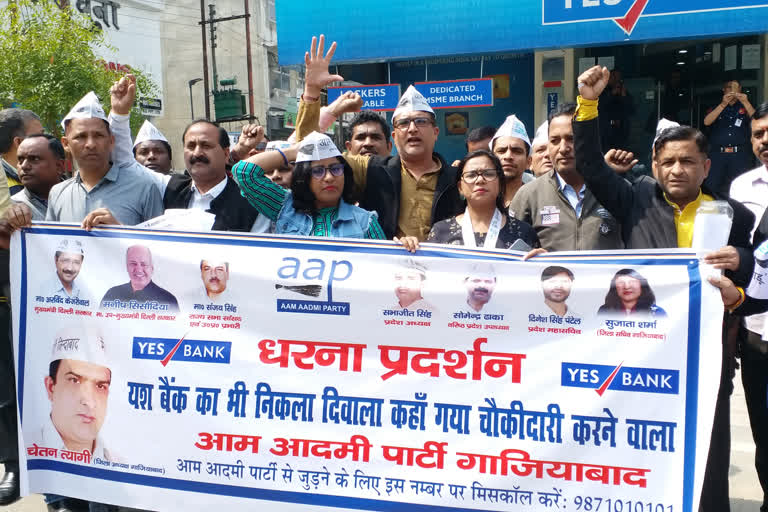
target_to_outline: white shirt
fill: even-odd
[[[751,233],[752,237],[764,213],[768,206],[768,170],[764,165],[743,174],[733,180],[730,190],[730,197],[740,202],[750,210],[756,217],[755,223]],[[764,313],[745,317],[745,325],[749,330],[758,334],[763,334],[765,322],[768,318],[768,314]]]
[[[192,196],[188,205],[188,208],[193,208],[205,211],[209,210],[211,202],[222,193],[227,183],[227,178],[225,178],[205,193],[201,194],[193,180],[191,188],[192,192]]]
[[[396,302],[394,307],[391,309],[397,310],[401,310],[406,309],[414,311],[421,309],[432,312],[436,312],[435,308],[432,304],[428,302],[423,298],[418,299],[412,303],[407,306],[401,306],[399,302]]]
[[[562,318],[571,317],[580,318],[583,316],[575,312],[566,304],[566,310],[565,314],[560,317]],[[545,308],[545,314],[542,316],[546,316],[553,315],[560,316],[545,302],[544,304]]]
[[[235,304],[235,301],[229,287],[228,287],[215,298],[210,298],[205,287],[206,286],[200,286],[189,292],[186,296],[194,298],[192,300],[193,304],[202,304],[206,305],[211,304],[216,304],[223,305],[227,303]],[[194,309],[191,305],[189,309]]]
[[[733,180],[730,190],[730,197],[744,204],[755,216],[756,218],[755,224],[752,230],[753,234],[768,205],[768,170],[765,166],[761,166],[739,176]]]
[[[49,416],[46,420],[40,431],[40,437],[38,443],[38,447],[53,448],[62,451],[70,450],[65,446],[64,442]],[[103,440],[98,435],[94,445],[94,449],[91,455],[91,464],[97,458],[108,461],[117,461],[117,458],[107,450],[104,446]]]

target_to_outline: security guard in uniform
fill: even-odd
[[[710,110],[704,120],[704,125],[710,127],[709,139],[710,145],[710,152],[709,157],[712,163],[706,183],[707,187],[712,191],[727,198],[732,180],[752,167],[752,158],[750,144],[750,120],[755,109],[750,103],[746,94],[742,93],[739,81],[733,80],[725,83],[723,89],[723,97],[721,103]]]

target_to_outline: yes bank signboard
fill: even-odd
[[[604,45],[622,42],[637,42],[765,32],[768,28],[768,0],[473,0],[441,0],[439,9],[431,2],[414,3],[410,0],[391,0],[364,4],[342,1],[311,5],[304,2],[276,2],[279,59],[281,64],[301,64],[312,35],[323,33],[330,39],[339,42],[334,62],[359,62],[380,59],[396,60],[449,55],[458,55],[580,46]],[[397,25],[396,37],[392,36],[392,23]]]
[[[627,35],[631,35],[641,17],[664,16],[682,16],[686,14],[703,13],[713,13],[762,7],[768,6],[766,0],[627,0],[542,0],[543,24],[568,23],[613,20]]]

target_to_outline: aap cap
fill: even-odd
[[[547,144],[548,142],[548,122],[544,121],[539,127],[536,132],[534,139],[530,145]]]
[[[145,120],[138,133],[133,147],[135,148],[137,145],[148,140],[155,140],[162,141],[168,143],[167,139],[152,123],[147,120]]]
[[[426,277],[426,266],[417,261],[413,258],[406,258],[401,262],[400,267],[402,270],[406,270],[413,271],[420,273],[424,277]]]
[[[501,127],[499,128],[489,144],[489,148],[492,150],[496,139],[503,137],[509,136],[517,138],[525,142],[530,149],[531,143],[525,126],[514,114],[507,117]]]
[[[495,279],[496,275],[494,267],[490,263],[486,263],[482,262],[473,264],[467,276],[468,277],[487,277]]]
[[[98,329],[82,327],[80,328],[67,328],[59,331],[55,337],[53,342],[50,362],[65,359],[75,360],[90,363],[109,368],[106,356],[106,351],[104,337]]]
[[[296,163],[308,161],[315,161],[333,157],[341,156],[341,154],[331,139],[326,135],[317,132],[313,132],[302,140],[298,149]]]
[[[669,128],[681,126],[678,122],[671,121],[665,118],[661,118],[658,122],[653,142],[652,147],[654,146],[657,139],[658,139],[662,132]]]
[[[65,116],[61,123],[62,129],[65,129],[67,122],[73,119],[82,119],[97,118],[106,121],[108,120],[106,115],[95,93],[91,91],[82,98]]]
[[[56,250],[58,252],[62,252],[78,254],[84,255],[84,252],[81,240],[67,239],[62,239],[59,243]]]
[[[412,84],[401,97],[397,107],[393,114],[393,120],[402,114],[415,111],[427,112],[434,115],[434,112],[425,98]]]
[[[277,140],[275,141],[269,141],[266,146],[265,150],[272,150],[276,149],[283,150],[288,148],[292,145],[289,141]]]

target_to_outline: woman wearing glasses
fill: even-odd
[[[261,213],[275,222],[275,233],[311,236],[381,239],[385,238],[376,214],[352,205],[350,201],[354,185],[352,170],[342,156],[331,139],[325,135],[313,131],[296,147],[267,151],[240,162],[232,170],[233,176],[240,186],[242,195]],[[295,161],[290,190],[284,189],[270,180],[265,174]]]
[[[489,248],[512,249],[526,251],[540,246],[538,238],[533,228],[528,224],[507,215],[504,203],[505,179],[501,163],[495,155],[487,150],[478,150],[469,153],[460,161],[457,172],[457,186],[462,196],[466,198],[466,208],[463,213],[451,218],[437,222],[432,227],[426,242]],[[415,237],[405,237],[400,241],[411,253],[419,247]]]

